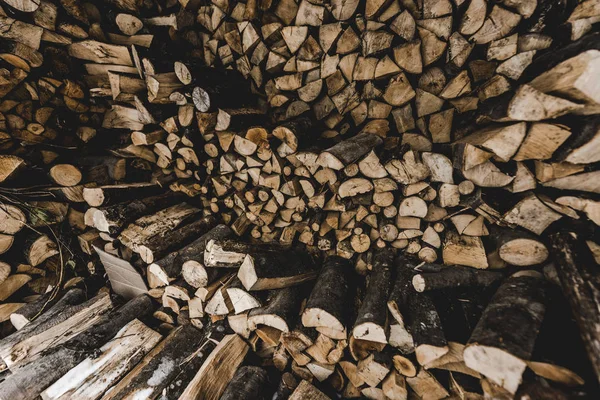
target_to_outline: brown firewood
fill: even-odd
[[[449,393],[447,391],[430,372],[423,368],[421,368],[416,376],[406,378],[406,381],[410,387],[417,395],[431,399],[439,400],[448,397]]]
[[[306,380],[302,380],[296,388],[289,398],[289,400],[311,399],[318,400],[327,400],[331,399],[312,385]]]

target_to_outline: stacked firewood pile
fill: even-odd
[[[540,347],[559,287],[569,303],[596,375],[600,376],[598,284],[594,264],[599,263],[600,179],[600,42],[598,1],[374,0],[205,2],[160,0],[84,2],[37,0],[3,0],[0,5],[0,317],[3,332],[20,329],[0,341],[0,399],[27,398],[258,398],[266,385],[280,398],[366,397],[375,399],[562,396],[584,380]],[[94,295],[103,271],[97,249],[121,259],[142,274],[149,293],[118,307],[104,290],[86,302],[84,290]],[[593,375],[582,367],[588,385]]]

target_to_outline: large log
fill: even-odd
[[[175,329],[146,355],[143,360],[103,397],[106,400],[117,400],[140,396],[150,399],[158,397],[163,390],[178,373],[181,366],[195,350],[202,339],[199,331],[191,325],[185,325]]]
[[[302,324],[307,327],[313,327],[318,330],[328,331],[325,334],[333,339],[341,340],[346,339],[348,326],[350,317],[350,310],[347,305],[351,299],[351,290],[353,286],[351,275],[352,271],[348,261],[340,257],[334,256],[326,259],[321,270],[314,286],[302,315]]]
[[[89,329],[66,342],[46,352],[43,357],[23,367],[0,383],[0,399],[11,400],[16,398],[33,400],[45,389],[109,340],[124,326],[133,319],[142,317],[152,312],[153,308],[151,299],[147,295],[142,295],[133,299],[117,310],[102,317],[100,321]]]
[[[544,316],[546,291],[543,277],[536,271],[521,271],[506,279],[492,299],[471,335],[464,352],[465,364],[469,367],[485,376],[493,382],[502,387],[511,393],[515,393],[522,380],[522,375],[531,356],[537,335]]]
[[[387,316],[386,303],[388,299],[391,288],[391,269],[393,261],[393,252],[389,249],[383,249],[376,252],[373,264],[373,270],[370,276],[366,294],[358,311],[358,314],[352,330],[352,336],[356,339],[366,340],[379,343],[387,343],[386,329],[387,323]]]
[[[562,232],[552,235],[552,252],[557,262],[556,271],[564,294],[570,305],[581,335],[585,347],[596,376],[600,381],[600,307],[598,295],[600,289],[596,276],[593,258],[589,256],[589,251],[581,242],[577,234],[570,232]]]

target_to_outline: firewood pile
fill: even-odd
[[[80,2],[65,0],[1,0],[0,15],[0,399],[222,398],[226,399],[367,397],[371,399],[562,398],[597,394],[600,369],[598,280],[600,207],[600,2],[596,0],[330,0],[229,1],[165,0]],[[148,291],[122,305],[110,297],[99,252],[122,260],[141,274]],[[574,324],[578,327],[560,340],[550,337],[556,329]]]

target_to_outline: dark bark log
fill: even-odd
[[[95,188],[85,188],[83,196],[86,201],[90,206],[95,207],[113,205],[119,203],[147,197],[148,196],[154,196],[164,192],[164,188],[160,185],[151,183],[134,183],[132,184],[114,185]]]
[[[467,267],[457,266],[446,266],[438,272],[432,273],[423,273],[415,275],[412,280],[414,288],[418,292],[448,288],[456,288],[468,286],[487,286],[502,278],[503,273],[495,271],[482,271]]]
[[[158,260],[179,246],[188,243],[194,238],[205,234],[217,224],[217,219],[213,214],[206,217],[193,221],[175,230],[169,232],[163,236],[157,236],[152,238],[139,246],[137,251],[141,256],[142,260],[151,264],[154,260]]]
[[[116,311],[102,317],[98,323],[89,329],[66,342],[48,351],[43,357],[24,366],[0,384],[0,398],[8,400],[18,399],[31,400],[36,399],[40,392],[71,369],[114,336],[123,326],[135,318],[140,318],[152,312],[154,307],[150,298],[145,294],[130,301]]]
[[[268,383],[268,377],[267,373],[263,368],[252,366],[245,366],[238,369],[238,370],[221,396],[221,400],[255,400],[264,399],[267,397],[265,387]]]
[[[504,281],[492,299],[474,330],[464,352],[464,357],[466,365],[484,375],[510,392],[514,394],[521,382],[522,375],[526,367],[526,362],[530,359],[538,332],[544,316],[546,297],[545,281],[539,273],[532,271],[521,271]]]
[[[236,268],[240,266],[244,260],[245,256],[253,251],[271,251],[278,252],[283,251],[282,247],[276,245],[260,244],[251,244],[232,239],[217,239],[208,241],[206,245],[204,255],[204,264],[208,267],[213,267]]]
[[[290,396],[295,388],[297,387],[298,383],[296,379],[292,374],[288,372],[283,372],[282,376],[278,387],[271,400],[287,400]]]
[[[285,332],[289,332],[291,327],[295,326],[298,316],[298,311],[301,303],[304,298],[304,288],[300,286],[295,286],[276,290],[270,293],[270,298],[267,305],[263,307],[252,309],[248,315],[248,324],[251,329],[255,329],[258,324],[267,325]]]
[[[18,331],[0,341],[0,353],[12,346],[12,345],[46,330],[51,327],[65,320],[80,309],[76,306],[85,300],[85,295],[83,291],[79,289],[71,289],[56,301],[56,303],[45,310],[46,311],[33,321],[23,327]]]
[[[278,252],[271,251],[259,252],[253,251],[246,256],[238,272],[238,277],[242,282],[246,290],[254,291],[255,290],[278,289],[292,286],[296,286],[316,278],[318,271],[314,267],[309,255],[305,253],[287,250]]]
[[[225,108],[235,108],[256,105],[256,96],[250,93],[248,82],[236,71],[218,68],[194,67],[189,69],[193,76],[193,82],[199,89],[195,89],[195,93],[193,98],[196,109],[202,112],[213,111]],[[204,101],[207,97],[209,102]],[[205,94],[200,94],[200,90]]]
[[[391,288],[391,279],[392,275],[391,270],[394,255],[390,249],[383,249],[377,251],[374,256],[373,269],[370,276],[365,297],[360,308],[354,325],[352,334],[354,338],[358,339],[371,341],[379,343],[387,343],[385,330],[387,325],[387,316],[386,303],[388,299]]]
[[[340,340],[346,339],[347,335],[347,329],[350,323],[351,311],[348,305],[352,298],[351,290],[353,287],[351,280],[351,276],[354,272],[348,261],[340,257],[333,256],[326,259],[311,293],[302,316],[302,324],[307,327],[323,328],[327,328],[326,336]]]
[[[186,360],[187,362],[182,365],[178,373],[169,383],[164,389],[160,399],[163,400],[178,400],[186,387],[209,356],[221,340],[225,337],[227,330],[223,320],[205,326],[202,333],[196,332],[202,337],[202,341],[197,349],[195,349],[193,355]]]
[[[177,193],[168,192],[157,196],[144,197],[125,203],[118,204],[111,206],[98,208],[94,215],[94,226],[99,230],[114,235],[118,234],[128,223],[134,221],[138,218],[152,213],[175,204],[182,201],[183,197]]]
[[[181,370],[182,365],[194,351],[202,339],[200,332],[191,325],[184,325],[174,330],[149,353],[144,358],[141,362],[114,387],[104,398],[114,400],[129,398],[135,394],[143,393],[146,399],[156,398],[170,382]]]
[[[600,283],[593,258],[589,256],[589,251],[574,233],[562,232],[552,236],[552,250],[557,263],[556,271],[564,294],[571,307],[592,366],[599,381],[600,377]]]
[[[229,227],[221,224],[213,228],[189,244],[181,248],[166,255],[149,266],[150,270],[161,279],[176,279],[182,271],[182,266],[186,263],[193,263],[196,268],[203,268],[207,275],[207,283],[210,283],[212,276],[216,277],[217,271],[214,269],[204,269],[204,252],[207,243],[212,240],[221,240],[231,236],[233,233]],[[193,283],[188,281],[189,284],[195,287]]]
[[[408,308],[409,312],[410,330],[414,340],[416,357],[419,364],[426,365],[447,353],[448,349],[447,343],[440,318],[433,302],[427,294],[421,293],[414,293],[409,297]]]
[[[41,296],[34,301],[23,306],[11,314],[10,318],[11,322],[16,329],[19,330],[29,323],[35,318],[41,316],[42,312],[46,311],[56,303],[61,297],[55,295],[54,291],[50,291]]]
[[[317,164],[337,170],[341,170],[348,165],[356,161],[366,154],[374,148],[382,144],[383,140],[377,135],[366,133],[362,133],[337,144],[321,153],[317,161]]]

